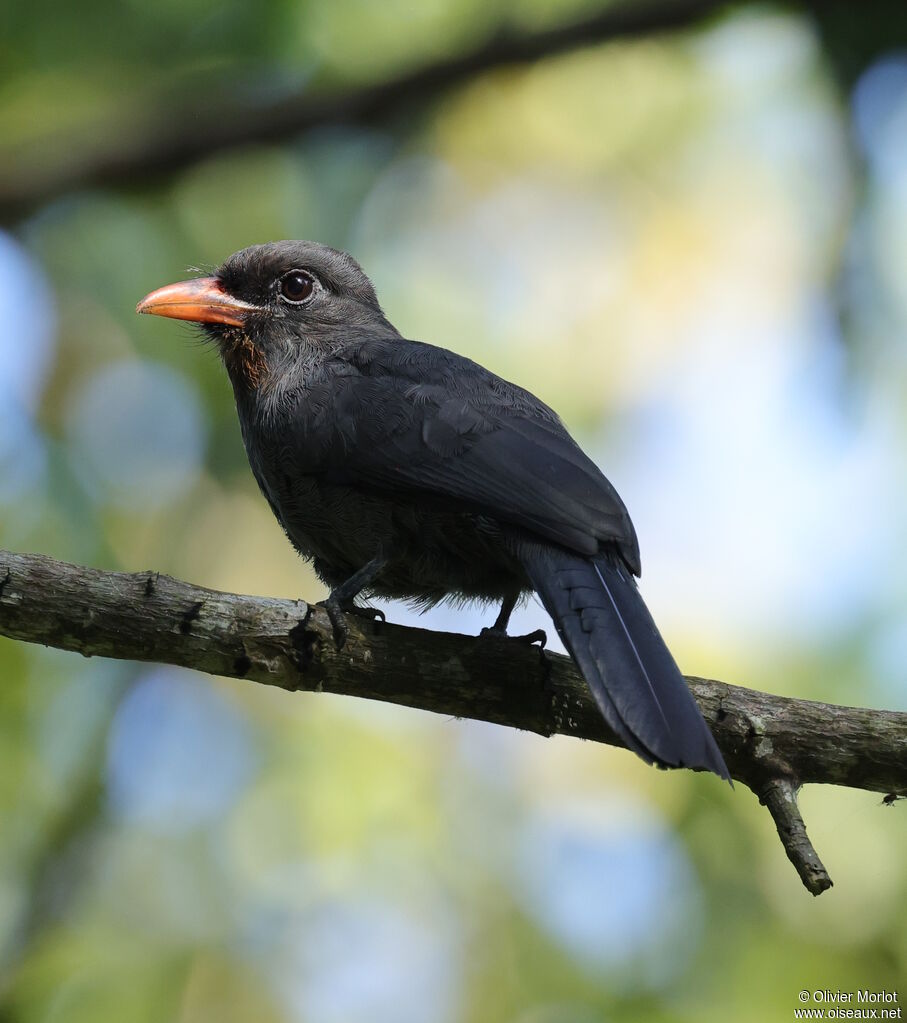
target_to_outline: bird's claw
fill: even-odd
[[[344,604],[331,596],[319,602],[317,606],[324,608],[328,615],[332,628],[335,645],[338,652],[345,646],[349,633],[349,629],[346,623],[346,617],[350,615],[383,624],[386,620],[386,614],[379,609],[365,606],[356,605],[352,603]]]
[[[343,609],[346,613],[382,624],[386,623],[386,615],[382,610],[368,606],[352,605]]]
[[[346,642],[349,632],[345,619],[345,611],[338,601],[328,598],[318,602],[318,606],[324,608],[331,624],[335,646],[338,652],[342,649]]]
[[[525,645],[531,646],[537,643],[543,651],[547,643],[547,635],[544,630],[538,629],[525,635],[513,636],[507,633],[506,629],[494,626],[482,628],[479,638],[505,639]]]

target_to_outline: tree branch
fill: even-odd
[[[787,777],[780,776],[771,779],[765,784],[759,794],[760,800],[768,809],[775,823],[779,836],[792,863],[806,888],[814,894],[819,894],[832,886],[833,882],[810,842],[797,803],[797,789]]]
[[[220,91],[214,104],[209,96],[155,104],[166,109],[169,116],[155,119],[153,128],[128,140],[114,137],[96,137],[87,149],[82,134],[66,146],[55,137],[50,148],[40,142],[14,155],[12,162],[0,167],[0,221],[8,222],[53,199],[77,189],[131,186],[175,173],[211,154],[246,144],[276,142],[323,125],[343,123],[378,124],[405,107],[437,98],[450,88],[489,69],[533,61],[606,41],[690,27],[726,4],[728,0],[655,0],[649,3],[629,2],[609,7],[575,23],[523,34],[500,34],[469,51],[377,83],[342,91],[307,91],[269,103],[248,106]]]
[[[505,640],[489,640],[390,625],[370,625],[351,618],[349,639],[342,651],[336,651],[326,613],[304,602],[236,595],[202,588],[155,573],[123,574],[78,567],[39,556],[0,551],[0,635],[92,655],[172,664],[220,675],[244,678],[289,690],[326,691],[378,700],[528,730],[544,736],[559,733],[620,746],[620,740],[607,728],[584,682],[569,658],[540,652]],[[720,745],[733,778],[747,785],[769,807],[788,855],[809,891],[817,895],[832,883],[813,848],[796,807],[796,790],[804,783],[827,783],[903,795],[907,789],[907,713],[859,709],[781,697],[719,682],[690,677],[689,684]]]

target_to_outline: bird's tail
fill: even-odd
[[[533,586],[553,620],[559,634],[585,678],[608,725],[629,747],[647,762],[663,766],[707,769],[730,781],[730,775],[716,743],[673,658],[659,632],[627,568],[606,554],[589,559],[554,547],[535,547],[522,553],[521,559]]]

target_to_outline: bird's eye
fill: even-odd
[[[283,276],[280,281],[280,293],[287,301],[298,304],[305,302],[313,295],[315,288],[315,279],[308,273],[301,270],[293,270]]]

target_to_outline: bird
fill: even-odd
[[[500,604],[500,613],[484,634],[504,637],[514,606],[536,592],[588,686],[607,725],[626,746],[650,765],[711,771],[730,783],[729,771],[712,734],[639,592],[640,554],[635,529],[618,492],[568,432],[558,415],[537,397],[462,355],[401,335],[384,314],[370,279],[350,254],[313,241],[288,240],[250,246],[230,256],[214,273],[155,289],[138,303],[136,312],[195,322],[217,347],[233,388],[243,441],[254,478],[291,543],[331,591],[324,602],[339,646],[346,637],[345,615],[371,612],[356,605],[356,597],[403,599],[425,609],[448,599]]]

